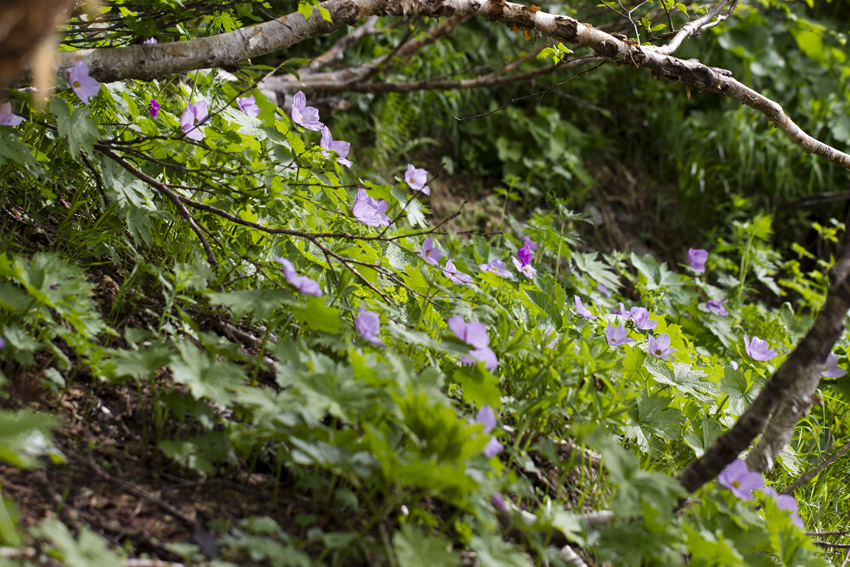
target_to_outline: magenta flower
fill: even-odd
[[[609,324],[606,328],[605,334],[609,347],[614,348],[627,344],[636,342],[635,340],[628,337],[628,331],[624,326],[618,325],[614,326]]]
[[[728,301],[728,299],[720,301],[708,300],[706,304],[706,308],[710,311],[716,314],[723,316],[728,316],[729,314],[724,306]]]
[[[180,123],[183,131],[188,138],[198,141],[204,139],[205,135],[204,131],[200,126],[205,122],[209,120],[209,115],[206,101],[200,101],[196,103],[189,103],[182,114]]]
[[[587,319],[592,319],[597,317],[584,307],[583,307],[581,299],[578,295],[574,295],[575,304],[579,315]]]
[[[530,238],[526,236],[526,237],[523,238],[523,243],[525,248],[527,248],[531,252],[535,252],[539,245]]]
[[[472,358],[465,356],[461,358],[461,363],[473,363],[477,360],[483,362],[486,369],[490,370],[494,369],[499,365],[495,354],[489,346],[489,337],[486,328],[482,323],[475,321],[466,323],[462,316],[457,315],[447,320],[448,325],[460,340],[473,348],[469,353]]]
[[[445,270],[450,280],[456,283],[468,284],[473,282],[473,278],[469,275],[463,272],[459,272],[450,258],[446,263]]]
[[[655,328],[658,322],[654,320],[649,320],[649,312],[645,308],[639,307],[633,307],[629,313],[629,317],[634,320],[636,328],[640,330],[649,330]]]
[[[512,259],[513,263],[519,272],[527,278],[531,280],[536,273],[538,271],[530,265],[532,264],[523,264],[518,258],[514,257]]]
[[[690,266],[696,273],[704,273],[705,269],[705,263],[708,256],[708,251],[701,249],[695,249],[689,248],[687,255],[687,259]]]
[[[600,283],[600,284],[597,285],[597,290],[601,292],[605,296],[611,298],[612,294],[605,285],[604,285]]]
[[[428,172],[425,170],[420,168],[416,168],[410,163],[406,172],[404,178],[409,187],[415,191],[420,191],[426,195],[430,195],[430,188],[426,185]]]
[[[793,496],[784,494],[779,494],[776,490],[771,487],[766,487],[762,489],[765,496],[773,499],[780,510],[786,510],[791,512],[791,518],[793,523],[801,529],[805,530],[805,524],[799,516],[797,512],[798,508],[798,504],[796,500]]]
[[[506,265],[505,263],[497,259],[493,259],[487,264],[480,264],[478,267],[483,271],[491,272],[497,275],[504,277],[513,277],[513,275],[510,271],[505,269]]]
[[[298,276],[292,263],[287,259],[280,257],[275,257],[274,261],[280,263],[283,267],[284,274],[288,282],[300,292],[306,295],[319,296],[323,295],[322,291],[318,283],[314,280],[306,276]]]
[[[359,188],[353,205],[352,212],[355,218],[360,222],[370,226],[386,226],[390,224],[390,219],[385,215],[388,205],[387,201],[379,200],[369,196],[365,189]]]
[[[518,250],[516,256],[521,264],[522,266],[529,265],[532,260],[532,252],[528,244],[526,244]]]
[[[149,112],[151,117],[157,117],[159,111],[161,107],[160,105],[156,99],[151,99],[150,102],[150,110]]]
[[[324,127],[323,123],[319,121],[319,113],[317,109],[313,107],[306,106],[306,97],[302,91],[298,91],[294,96],[291,108],[291,118],[297,124],[307,129],[315,131],[319,131]]]
[[[255,104],[255,96],[251,95],[247,97],[237,98],[237,105],[240,110],[247,115],[255,117],[260,113],[260,108]]]
[[[345,166],[350,168],[352,164],[351,160],[345,159],[349,152],[350,147],[350,143],[342,141],[334,141],[328,127],[323,127],[321,136],[320,147],[324,149],[320,150],[326,159],[330,159],[331,155],[327,152],[333,151],[338,154],[337,162]]]
[[[744,337],[745,349],[749,356],[758,361],[768,361],[779,355],[778,353],[770,349],[767,342],[757,337],[753,337],[750,341],[745,333]]]
[[[434,241],[432,237],[427,237],[424,241],[421,248],[421,254],[424,260],[429,263],[436,266],[442,256],[442,251],[434,246]]]
[[[670,345],[671,339],[669,334],[660,334],[658,337],[648,336],[647,347],[650,354],[656,358],[663,359],[678,349],[671,348]]]
[[[821,373],[821,375],[827,377],[838,378],[843,377],[846,373],[846,371],[842,369],[837,367],[838,357],[831,351],[827,358],[826,365],[824,369]]]
[[[747,500],[751,498],[752,492],[760,488],[764,485],[764,480],[760,473],[750,472],[745,462],[739,459],[736,459],[725,467],[718,477],[718,481],[722,485],[731,490],[736,497],[743,500]]]
[[[17,115],[12,112],[11,102],[8,102],[0,104],[0,125],[15,127],[25,120],[22,116]]]
[[[69,81],[74,92],[80,98],[84,105],[88,106],[88,101],[90,97],[94,96],[99,92],[101,85],[97,80],[89,76],[89,70],[87,65],[82,61],[76,61],[73,67],[68,69],[69,77]]]
[[[496,427],[496,418],[493,409],[489,406],[485,405],[480,409],[475,418],[475,422],[483,425],[485,434],[489,434]],[[492,458],[501,451],[504,447],[495,437],[491,437],[484,449],[483,454],[488,458]]]
[[[384,343],[380,339],[380,316],[376,313],[361,309],[355,322],[355,330],[359,333],[361,337],[368,341],[377,347],[385,347]]]

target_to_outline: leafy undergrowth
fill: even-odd
[[[26,121],[0,128],[0,243],[0,338],[5,395],[0,420],[3,504],[0,508],[1,565],[142,565],[145,558],[229,565],[523,566],[528,565],[824,565],[824,560],[800,525],[816,533],[840,530],[848,511],[839,460],[792,490],[800,510],[732,470],[688,499],[674,476],[731,426],[800,337],[824,297],[828,264],[796,246],[797,259],[784,259],[770,247],[772,217],[735,218],[715,243],[683,246],[676,267],[639,254],[583,252],[575,228],[585,220],[556,199],[521,221],[504,212],[484,225],[493,233],[459,235],[445,230],[428,209],[427,173],[410,164],[396,180],[358,169],[357,148],[332,144],[303,99],[285,113],[252,90],[250,101],[227,75],[196,73],[185,83],[117,83],[55,95],[43,113],[15,100]],[[847,341],[841,341],[815,406],[766,482],[780,492],[847,442]],[[845,227],[815,227],[830,246]],[[795,301],[772,309],[762,299],[785,293]]]

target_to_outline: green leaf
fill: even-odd
[[[399,564],[408,567],[455,567],[461,564],[460,558],[452,550],[452,544],[449,539],[439,534],[428,536],[424,534],[420,530],[409,524],[404,524],[398,532],[393,536],[393,547]]]
[[[0,411],[0,459],[18,468],[33,468],[42,466],[39,457],[52,454],[62,455],[50,444],[51,431],[57,427],[57,420],[51,416],[43,414],[34,414],[27,410],[15,411]]]
[[[71,154],[77,154],[82,147],[91,156],[93,152],[93,147],[98,135],[97,126],[91,118],[91,112],[85,108],[77,108],[70,111],[69,104],[59,97],[53,97],[49,107],[50,111],[56,116],[58,130],[61,136],[67,138]]]
[[[581,253],[575,252],[571,257],[575,264],[577,269],[590,277],[599,284],[601,283],[608,288],[613,290],[618,288],[620,284],[618,275],[612,271],[610,266],[602,261],[597,260],[597,253]]]
[[[242,368],[229,362],[215,361],[188,342],[181,342],[178,347],[180,354],[180,358],[170,364],[175,382],[186,384],[194,396],[198,399],[206,397],[220,405],[226,405],[233,399],[234,394],[244,383],[244,376]]]
[[[463,385],[463,399],[468,403],[474,403],[479,406],[488,405],[495,408],[501,407],[499,383],[498,379],[492,374],[484,368],[483,363],[479,362],[474,365],[461,367],[456,370],[453,376],[454,381]]]
[[[678,363],[673,363],[671,368],[666,362],[649,357],[645,362],[645,366],[658,383],[672,385],[680,396],[686,394],[695,397],[706,404],[712,404],[719,393],[715,383],[701,380],[705,375],[701,370],[693,368],[688,364]]]
[[[58,553],[64,564],[68,567],[114,567],[122,563],[121,559],[114,553],[108,549],[107,541],[93,532],[84,524],[80,530],[76,541],[66,526],[56,519],[47,518],[32,532],[38,537],[47,539]]]
[[[328,307],[320,297],[312,297],[307,300],[306,308],[293,308],[293,315],[295,319],[312,329],[318,332],[334,334],[339,332],[342,326],[342,321],[340,317],[341,312],[337,309]]]

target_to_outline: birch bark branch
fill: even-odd
[[[788,117],[780,105],[734,79],[729,72],[707,66],[696,60],[684,60],[621,40],[570,17],[546,13],[533,6],[526,6],[502,0],[342,0],[329,0],[321,4],[330,14],[332,21],[326,21],[316,9],[308,20],[298,13],[224,34],[182,42],[65,52],[58,54],[60,69],[68,68],[78,59],[86,61],[93,77],[105,82],[133,79],[150,80],[202,68],[219,67],[230,70],[237,70],[241,62],[254,57],[283,50],[305,39],[329,33],[346,25],[355,25],[360,19],[376,15],[397,15],[439,17],[477,15],[499,23],[510,24],[539,32],[555,40],[594,50],[600,56],[625,66],[650,69],[654,77],[674,82],[683,82],[689,86],[729,97],[759,111],[806,152],[813,153],[850,170],[850,156],[809,136]]]

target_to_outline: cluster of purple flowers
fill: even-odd
[[[629,311],[625,310],[623,303],[619,303],[621,309],[612,311],[612,313],[633,320],[635,329],[642,330],[650,330],[655,328],[658,322],[650,319],[649,311],[642,307],[632,307]],[[664,359],[677,350],[671,347],[671,338],[669,334],[663,333],[656,336],[647,334],[647,350],[649,354],[658,359]],[[625,326],[608,324],[605,333],[609,347],[613,348],[636,342],[635,340],[628,337],[628,330]],[[580,304],[578,297],[576,297],[577,309]],[[579,309],[580,314],[584,316]]]
[[[432,237],[428,237],[423,242],[421,249],[421,257],[428,263],[438,267],[439,262],[442,257],[442,251],[435,247],[435,243]],[[474,282],[471,276],[458,270],[451,259],[447,259],[444,270],[449,279],[455,283],[468,284]]]
[[[795,499],[789,495],[779,494],[772,487],[764,487],[765,482],[761,474],[749,471],[745,462],[739,459],[735,459],[723,469],[718,477],[718,483],[727,488],[738,498],[742,500],[750,500],[754,491],[760,489],[766,497],[773,499],[779,509],[791,512],[792,522],[800,528],[805,530],[805,525],[797,513],[798,505]]]

